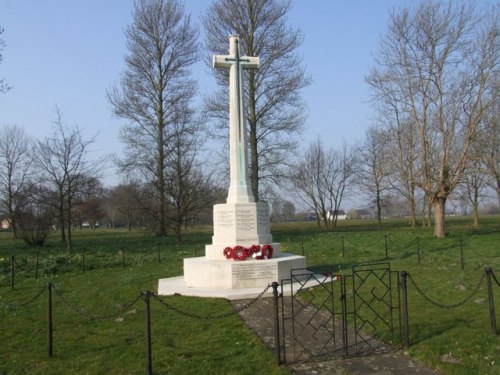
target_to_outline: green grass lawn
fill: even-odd
[[[175,246],[173,235],[161,240],[145,233],[118,231],[76,231],[75,236],[75,249],[69,257],[54,233],[44,248],[33,249],[9,238],[9,233],[0,233],[0,338],[0,374],[41,374],[88,373],[133,374],[145,372],[146,361],[145,336],[145,302],[140,298],[131,306],[142,290],[156,291],[158,278],[182,275],[182,258],[203,254],[203,245],[211,242],[211,228],[195,228],[185,233],[183,245]],[[387,221],[381,230],[372,222],[366,220],[342,222],[334,233],[320,230],[312,223],[291,223],[272,226],[274,238],[288,252],[305,255],[309,266],[327,268],[340,273],[349,271],[352,265],[367,262],[386,261],[386,254],[393,270],[406,271],[430,299],[445,305],[456,304],[471,294],[483,275],[485,266],[491,266],[500,279],[500,221],[498,217],[483,218],[480,229],[468,226],[470,219],[457,218],[449,222],[447,239],[434,239],[429,229],[410,229],[403,220]],[[276,365],[273,353],[262,345],[236,314],[223,319],[194,319],[174,312],[152,299],[151,304],[153,369],[156,374],[288,374],[287,369]],[[498,374],[500,370],[500,338],[491,334],[485,281],[467,303],[455,308],[439,308],[428,302],[409,283],[410,345],[409,353],[445,374]],[[165,301],[179,309],[207,317],[233,311],[226,300],[179,297],[163,297]],[[40,297],[25,306],[12,308],[14,304],[26,302],[42,290],[50,280],[58,291],[53,293],[54,325],[54,357],[49,359],[47,355],[47,292],[43,292]],[[500,288],[494,284],[494,294],[497,311],[497,325],[500,326]],[[10,288],[12,255],[16,256],[15,289]],[[38,279],[34,279],[38,251]],[[104,319],[88,320],[92,314]],[[464,271],[461,262],[461,249],[463,254]]]

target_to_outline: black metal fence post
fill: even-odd
[[[304,236],[302,236],[301,241],[301,246],[302,256],[304,256]]]
[[[408,311],[407,288],[407,278],[408,274],[405,270],[401,272],[402,280],[402,300],[403,306],[402,305],[403,328],[403,344],[405,348],[409,348],[410,344],[409,333],[409,320]]]
[[[342,337],[343,355],[348,357],[348,337],[347,306],[347,295],[346,278],[342,277],[341,280],[341,295],[342,317]]]
[[[15,282],[15,257],[13,254],[11,257],[11,289],[14,290]]]
[[[279,326],[278,299],[278,288],[279,284],[276,282],[272,283],[274,301],[273,305],[274,321],[273,326],[275,349],[275,353],[278,365],[281,365],[281,357],[280,334]]]
[[[158,263],[161,263],[161,243],[162,242],[158,243]]]
[[[147,359],[146,368],[146,373],[149,375],[153,375],[152,364],[152,360],[151,329],[151,320],[150,307],[150,303],[151,291],[143,291],[141,294],[143,299],[145,303],[145,321],[146,325],[145,328],[146,350],[146,361]]]
[[[48,294],[47,307],[47,335],[48,355],[50,359],[53,355],[53,325],[52,302],[52,284],[50,281],[47,285]]]
[[[492,334],[497,335],[496,319],[495,312],[494,304],[493,291],[491,279],[492,275],[492,271],[493,272],[491,267],[486,267],[485,269],[487,284],[488,294],[489,306],[489,310],[491,326]]]

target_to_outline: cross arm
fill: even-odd
[[[224,55],[213,55],[212,64],[214,68],[228,68],[231,66],[231,62],[226,60],[230,56]]]
[[[256,69],[258,68],[260,64],[260,60],[259,57],[251,57],[245,56],[241,58],[243,68],[248,69]]]

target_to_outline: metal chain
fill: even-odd
[[[201,320],[214,320],[228,317],[232,315],[237,314],[244,310],[248,308],[256,302],[261,299],[271,286],[270,283],[262,292],[253,299],[240,307],[229,312],[211,316],[203,316],[187,312],[169,304],[163,300],[153,293],[151,294],[153,298],[157,300],[160,304],[169,309],[177,313],[194,319]]]
[[[496,277],[493,271],[494,270],[491,270],[491,274],[493,279],[497,285],[498,286],[500,287],[500,283]]]
[[[63,296],[62,292],[58,290],[54,285],[53,289],[57,297],[59,297],[62,302],[71,310],[75,313],[84,317],[89,320],[103,320],[113,318],[121,314],[127,310],[131,307],[141,298],[140,294],[131,302],[124,305],[117,311],[109,314],[101,315],[90,314],[85,312],[83,308],[80,308],[72,304]]]
[[[37,253],[40,254],[38,255],[48,260],[49,261],[53,262],[54,260],[48,256],[44,254],[41,252]]]
[[[478,292],[481,285],[485,278],[485,273],[483,273],[483,274],[477,285],[474,289],[470,295],[469,295],[463,300],[455,304],[449,305],[442,304],[433,300],[426,295],[425,294],[422,290],[415,282],[411,276],[409,273],[408,276],[411,282],[420,295],[428,302],[438,307],[446,309],[451,309],[459,307],[470,301],[473,296]]]
[[[24,302],[20,303],[13,304],[9,304],[5,302],[1,302],[0,300],[0,303],[8,308],[12,309],[16,309],[20,307],[23,307],[33,302],[37,299],[45,292],[46,288],[45,285],[38,293],[28,300]]]
[[[408,245],[404,246],[401,247],[400,250],[404,250],[409,248],[412,247],[413,244],[416,243],[417,239],[416,241],[416,237],[415,239],[411,240]]]
[[[395,243],[393,239],[389,236],[387,235],[388,242],[393,245],[396,246],[398,246],[399,250],[404,250],[411,247],[412,246],[415,241],[416,243],[416,238],[410,241],[408,245],[400,245]]]

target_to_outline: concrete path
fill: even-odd
[[[303,358],[299,361],[287,365],[292,374],[301,375],[320,374],[318,375],[329,374],[339,375],[352,374],[360,374],[367,375],[371,374],[386,375],[410,375],[414,374],[429,375],[435,375],[439,373],[428,368],[417,361],[409,358],[403,351],[386,351],[383,353],[375,353],[357,357],[343,359],[340,355],[332,359],[323,360]],[[262,298],[240,312],[240,316],[250,329],[256,333],[264,344],[274,351],[273,316],[273,298]],[[252,300],[237,300],[231,302],[235,309],[240,309],[249,303]]]

